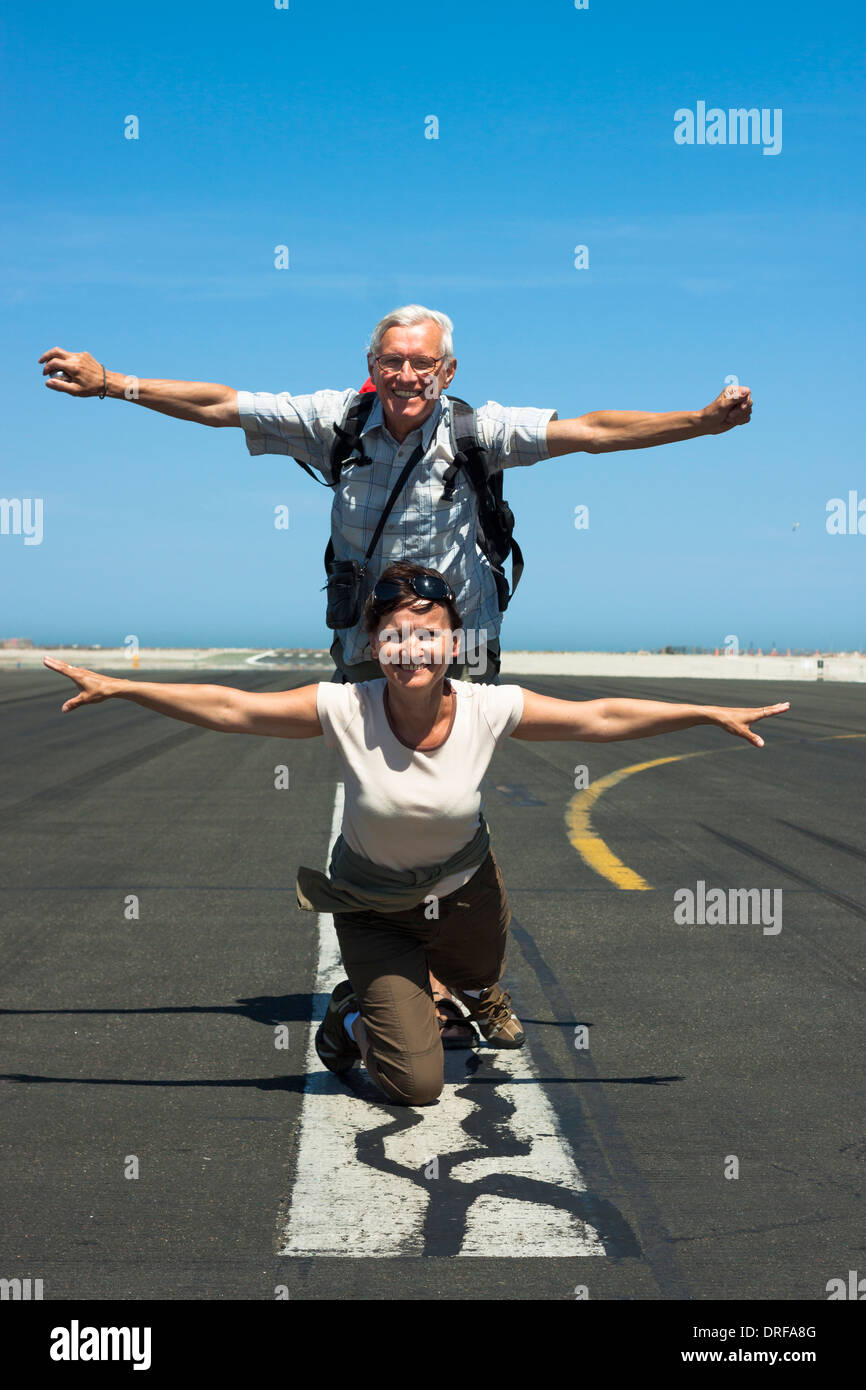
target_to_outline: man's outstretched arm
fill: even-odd
[[[240,425],[236,389],[221,384],[161,379],[145,379],[105,369],[105,396],[127,400],[173,417],[215,427]],[[56,347],[40,356],[48,389],[77,397],[99,396],[103,388],[103,365],[86,352],[75,353]],[[62,369],[67,379],[52,377],[47,374]]]
[[[708,406],[699,411],[654,413],[617,411],[601,411],[570,419],[552,420],[547,425],[547,444],[550,456],[554,457],[578,451],[596,453],[649,447],[724,432],[736,426],[748,423],[752,408],[751,391],[746,387],[729,386]]]

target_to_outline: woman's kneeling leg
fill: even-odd
[[[426,952],[423,943],[406,934],[377,930],[368,915],[361,924],[354,914],[336,914],[335,919],[344,965],[357,998],[368,1045],[365,1061],[370,1077],[394,1103],[411,1106],[433,1103],[442,1092],[444,1057],[429,981]]]

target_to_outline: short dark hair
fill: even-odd
[[[372,594],[367,598],[362,619],[364,631],[368,634],[378,633],[387,617],[401,608],[410,606],[423,613],[436,606],[442,606],[447,612],[451,630],[456,631],[463,628],[463,620],[453,599],[425,600],[419,597],[411,586],[410,580],[417,575],[426,575],[445,579],[438,570],[405,561],[396,561],[386,567],[378,579],[397,583],[400,587],[400,592],[395,598],[380,602],[374,602]]]

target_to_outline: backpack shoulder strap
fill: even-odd
[[[489,470],[487,453],[480,441],[475,410],[464,400],[449,395],[451,435],[455,458],[444,474],[443,500],[450,501],[453,495],[457,473],[462,467],[466,472],[472,485],[479,497],[487,485],[496,486],[496,475]]]
[[[317,483],[324,486],[329,487],[330,485],[327,481],[319,477],[307,463],[300,459],[295,458],[295,462]]]
[[[343,466],[355,448],[359,448],[363,458],[363,449],[360,443],[360,437],[378,397],[377,392],[356,392],[349,403],[341,425],[334,425],[335,436],[330,456],[331,486],[336,488]]]
[[[500,610],[504,611],[519,582],[524,566],[522,552],[513,535],[514,521],[512,512],[503,499],[503,478],[501,469],[490,469],[490,454],[479,438],[476,411],[462,399],[448,396],[451,407],[451,430],[455,457],[444,476],[443,501],[452,499],[457,472],[463,467],[476,494],[478,511],[478,542],[493,567],[499,595]],[[510,594],[502,565],[508,553],[512,562],[512,582]]]
[[[479,438],[477,426],[476,412],[468,403],[460,398],[449,395],[448,399],[451,407],[451,431],[456,453],[482,448]]]
[[[311,477],[319,484],[335,489],[344,464],[359,443],[361,433],[368,419],[376,398],[376,392],[356,392],[350,400],[340,425],[334,424],[334,438],[329,459],[328,468],[330,476],[323,480],[303,460],[295,458],[295,462]]]
[[[474,440],[476,436],[475,425],[475,411],[466,401],[461,398],[449,394],[448,399],[453,409],[453,424],[457,435],[470,435]]]

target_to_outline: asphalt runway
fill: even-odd
[[[492,762],[484,806],[515,914],[506,980],[529,1040],[518,1054],[487,1049],[447,1054],[449,1084],[437,1106],[407,1112],[381,1102],[357,1070],[348,1086],[310,1066],[310,1019],[321,1016],[332,972],[326,926],[295,906],[296,866],[325,866],[338,796],[336,756],[322,743],[220,735],[164,718],[122,701],[60,715],[72,686],[51,672],[0,675],[2,1153],[0,1278],[42,1278],[45,1299],[274,1299],[277,1288],[293,1299],[574,1299],[581,1289],[597,1300],[825,1299],[828,1280],[866,1269],[861,1197],[866,1149],[863,1127],[866,691],[861,685],[514,677],[517,683],[569,699],[614,695],[748,706],[791,699],[792,712],[762,725],[763,751],[704,726],[664,737],[608,744],[508,742]],[[675,921],[675,893],[762,889],[777,916],[726,924]],[[304,674],[252,672],[214,678],[255,691],[305,683]],[[582,821],[575,767],[586,766],[590,785],[644,762],[654,765],[607,783]],[[440,1175],[426,1179],[418,1165],[439,1157]],[[277,766],[289,768],[289,788],[274,788]],[[625,869],[646,887],[617,887]]]

